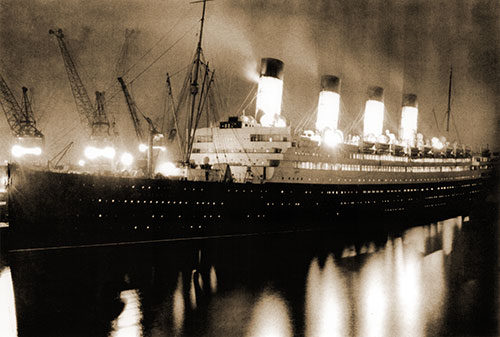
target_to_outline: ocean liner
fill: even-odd
[[[197,127],[211,80],[207,69],[204,74],[200,36],[190,76],[191,106],[186,135],[181,141],[183,153],[178,165],[167,163],[153,163],[153,136],[157,131],[150,127],[148,169],[143,175],[133,176],[107,170],[101,171],[56,170],[15,163],[2,167],[0,193],[0,220],[8,224],[8,247],[12,250],[154,241],[321,229],[349,233],[377,232],[402,219],[409,223],[464,214],[481,198],[482,192],[492,174],[494,161],[489,151],[472,152],[470,148],[435,138],[427,140],[417,132],[418,107],[416,94],[404,94],[399,137],[383,130],[383,88],[370,86],[364,113],[364,132],[359,135],[344,135],[338,128],[340,100],[340,78],[328,75],[323,76],[314,128],[310,130],[293,130],[281,113],[284,62],[271,58],[262,58],[255,117],[243,114],[206,127]]]

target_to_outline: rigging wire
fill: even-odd
[[[80,122],[79,120],[74,120],[73,125],[71,125],[65,133],[61,135],[53,141],[51,142],[53,143],[57,143],[61,141],[62,139],[70,133],[72,132],[79,127],[81,123]]]
[[[219,111],[224,111],[225,113],[228,109],[227,108],[227,101],[222,98],[221,91],[219,88],[218,82],[214,80],[214,89],[210,93],[215,105],[216,105],[216,109],[218,109],[213,117],[214,119],[214,123],[217,123],[217,120],[220,120]]]
[[[172,78],[178,74],[184,71],[191,66],[188,65],[186,66],[185,66],[182,68],[176,71],[171,74],[170,73],[170,78]]]
[[[247,109],[246,108],[255,101],[257,94],[256,96],[256,92],[258,84],[256,82],[238,108],[235,113],[237,114],[239,111],[243,111]],[[252,97],[250,101],[247,104],[246,101],[251,97]]]
[[[157,62],[164,56],[176,45],[190,32],[197,26],[197,23],[196,23],[178,39],[162,53],[155,59],[149,65],[127,83],[131,84],[140,77],[146,72]],[[106,103],[113,99],[120,91],[118,88],[112,95],[105,100],[105,104]]]
[[[309,125],[314,124],[313,120],[317,113],[317,107],[312,107],[314,108],[310,108],[308,113],[304,114],[297,124],[297,125],[294,130],[294,133],[299,133],[297,132],[304,131],[307,127],[308,129],[313,128]]]
[[[152,47],[145,52],[142,56],[137,59],[137,61],[132,64],[120,77],[124,78],[126,74],[127,74],[141,61],[147,56],[164,40],[183,19],[185,19],[185,15],[181,15],[178,21],[162,36],[159,40],[154,43]],[[113,84],[110,85],[106,91],[110,89],[115,86],[116,86],[116,81],[113,81]],[[193,29],[191,28],[188,30],[190,31]],[[188,12],[193,11],[191,10],[189,11],[185,11]]]
[[[398,123],[393,116],[393,114],[386,108],[388,107],[384,105],[384,125],[386,126],[386,130],[390,130],[388,131],[392,133],[391,130],[397,130],[398,128]],[[396,116],[398,115],[396,114],[395,114]]]
[[[351,123],[350,127],[346,130],[346,134],[352,134],[354,131],[354,134],[359,134],[362,138],[363,130],[359,131],[361,132],[356,132],[363,123],[363,119],[364,115],[363,116],[364,108],[361,108],[360,113],[356,116],[355,120]]]
[[[462,143],[460,137],[457,126],[455,120],[455,119],[452,115],[452,120],[455,130],[455,131],[457,135],[458,143]]]
[[[128,82],[130,83],[134,82],[137,79],[148,70],[165,55],[178,43],[189,33],[197,26],[197,22],[187,31],[180,37],[169,47],[155,59],[154,59],[152,63],[149,65],[142,71],[131,80]]]
[[[439,125],[435,111],[434,107],[432,110],[434,118],[438,132],[439,133],[441,133]]]
[[[354,129],[358,128],[362,121],[364,117],[364,111],[365,109],[363,105],[353,121],[351,123],[347,129],[346,128],[345,134],[351,134]],[[348,111],[344,104],[344,103],[341,99],[341,109],[343,112],[344,110],[347,116],[348,112]]]

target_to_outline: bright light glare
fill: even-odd
[[[262,126],[267,126],[269,127],[274,125],[274,115],[270,114],[265,114],[261,117],[260,122]]]
[[[318,111],[317,115],[316,128],[318,131],[322,131],[327,128],[333,130],[337,129],[339,112],[340,96],[339,94],[334,92],[328,91],[321,91],[319,96]]]
[[[431,139],[432,147],[438,150],[442,150],[444,146],[442,142],[436,137],[434,137]]]
[[[24,153],[24,152],[22,147],[18,145],[14,145],[11,150],[12,154],[15,157],[21,157]]]
[[[111,147],[106,147],[103,149],[103,153],[104,157],[112,159],[115,155],[115,149]]]
[[[174,176],[179,175],[181,174],[181,170],[177,167],[176,167],[174,163],[170,162],[164,162],[158,166],[157,171],[158,172],[165,176]]]
[[[94,159],[98,157],[100,152],[100,150],[94,147],[88,146],[90,147],[86,147],[84,151],[85,156],[90,159]]]
[[[85,161],[82,159],[78,161],[78,165],[82,167],[85,166]]]
[[[93,146],[87,146],[85,149],[84,153],[87,158],[92,160],[97,158],[99,157],[103,157],[108,159],[112,159],[114,158],[116,153],[114,148],[109,146],[102,148],[97,148]]]
[[[166,147],[164,146],[153,146],[153,149],[158,149],[163,152],[166,151]]]
[[[418,113],[418,108],[405,106],[402,110],[401,129],[401,139],[411,146],[414,146],[417,129]]]
[[[275,126],[275,116],[280,116],[283,87],[283,81],[279,79],[272,77],[266,76],[262,76],[259,80],[258,92],[257,96],[256,105],[256,114],[260,109],[264,114],[262,117],[260,123],[264,126]]]
[[[146,152],[148,148],[148,146],[144,144],[141,143],[139,146],[139,151],[142,152]]]
[[[328,146],[330,147],[334,147],[343,142],[343,135],[341,131],[337,130],[333,131],[329,129],[328,129],[324,131],[323,139],[324,143]]]
[[[15,157],[21,157],[25,155],[34,155],[38,156],[41,155],[42,151],[40,147],[26,147],[19,145],[14,145],[11,150],[12,155]]]
[[[6,176],[0,176],[0,191],[1,193],[6,192],[8,181],[8,177]]]
[[[148,150],[148,146],[144,144],[140,144],[139,147],[138,146],[140,152],[146,152]],[[157,149],[163,152],[166,151],[166,147],[164,146],[155,145],[154,147],[153,145],[153,149]]]
[[[384,111],[384,103],[374,100],[368,100],[365,105],[364,122],[364,135],[366,138],[369,134],[375,137],[379,137],[382,133],[383,129]]]
[[[121,163],[125,166],[129,166],[133,163],[134,159],[132,155],[130,153],[126,152],[122,154],[120,159]]]

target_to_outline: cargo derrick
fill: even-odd
[[[22,88],[23,92],[23,106],[21,107],[18,103],[7,84],[0,74],[0,103],[5,113],[9,125],[16,140],[11,150],[13,156],[20,159],[26,155],[40,156],[42,151],[44,136],[41,131],[36,128],[36,123],[30,102],[27,93],[28,89],[25,87]]]

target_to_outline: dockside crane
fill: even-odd
[[[126,85],[124,81],[121,77],[118,77],[118,80],[121,86],[127,105],[130,114],[133,122],[134,127],[139,143],[139,150],[143,152],[147,151],[147,174],[149,177],[152,173],[153,165],[153,155],[154,141],[163,136],[158,130],[151,119],[140,112]],[[145,119],[148,124],[149,128],[149,132],[147,138],[143,131],[141,125],[141,119],[139,118],[139,114]]]
[[[54,30],[50,29],[49,33],[57,38],[58,43],[74,98],[79,115],[82,123],[89,133],[92,144],[86,147],[84,153],[86,158],[93,162],[93,166],[99,169],[106,168],[109,163],[108,160],[112,160],[115,156],[115,150],[111,142],[110,127],[110,123],[104,108],[104,93],[96,91],[96,107],[93,106],[81,79],[74,61],[71,55],[64,39],[64,35],[62,29]]]
[[[62,29],[54,30],[49,30],[49,34],[53,35],[56,37],[64,63],[66,71],[80,118],[82,122],[90,131],[91,139],[108,139],[110,135],[110,123],[103,107],[99,109],[99,102],[97,108],[93,106],[78,72],[75,64],[64,39],[64,35]],[[99,92],[96,92],[96,99],[103,94]]]
[[[28,90],[26,87],[22,87],[23,95],[23,106],[21,107],[14,96],[3,77],[0,74],[0,104],[3,109],[9,125],[13,134],[17,139],[11,150],[13,156],[19,158],[27,155],[40,156],[42,151],[44,136],[40,130],[36,127],[36,123],[31,105],[27,94]]]
[[[127,70],[128,62],[128,56],[130,48],[131,42],[135,34],[135,30],[131,29],[126,29],[125,32],[125,36],[124,41],[120,49],[119,56],[118,60],[117,61],[115,69],[115,73],[116,77],[120,77],[124,76],[128,69]]]
[[[113,88],[117,77],[123,77],[128,72],[129,60],[129,53],[131,42],[135,34],[135,30],[131,29],[125,29],[124,39],[123,43],[120,48],[113,75],[109,84],[107,87]],[[121,126],[119,122],[116,121],[115,118],[123,109],[123,102],[118,100],[110,100],[106,106],[106,112],[111,123],[114,135],[118,139],[116,140],[120,143],[119,147],[124,148],[124,137],[119,137],[119,133],[115,125]],[[119,119],[121,123],[122,119]]]
[[[135,102],[132,98],[124,81],[121,77],[118,77],[118,80],[121,86],[127,105],[128,109],[130,113],[134,128],[139,144],[145,144],[145,137],[141,127],[141,123],[138,114],[138,110]]]

